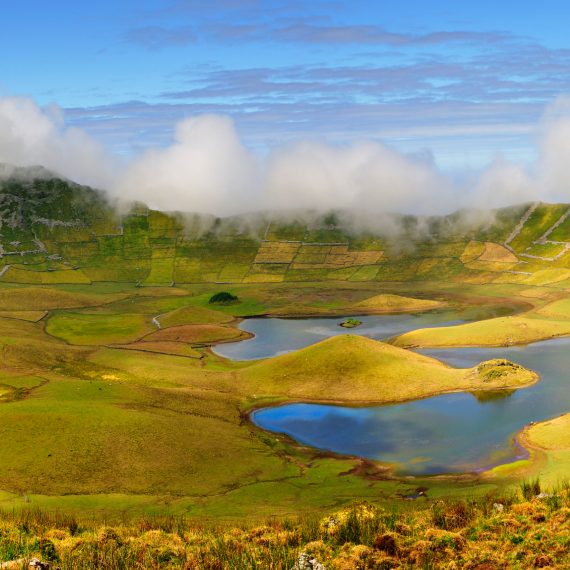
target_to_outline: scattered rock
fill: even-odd
[[[42,561],[37,558],[32,558],[29,562],[29,569],[32,570],[50,570],[50,567],[49,563],[45,562]]]
[[[297,561],[292,570],[326,570],[326,568],[323,564],[319,563],[316,559],[304,552],[301,552]]]
[[[542,500],[540,499],[545,499],[554,497],[555,495],[542,492],[534,497],[536,498],[534,499]]]
[[[340,524],[341,521],[331,516],[329,521],[325,523],[324,527],[331,528],[335,527]]]
[[[499,503],[494,503],[493,505],[493,509],[496,515],[497,514],[502,513],[504,510],[504,505],[503,505]]]

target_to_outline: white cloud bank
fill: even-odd
[[[60,108],[54,105],[42,110],[32,99],[25,97],[0,97],[0,162],[18,166],[31,166],[39,165],[59,173],[75,181],[105,188],[110,186],[115,178],[118,170],[118,161],[111,155],[93,138],[80,129],[65,126],[64,116]]]
[[[449,212],[462,206],[497,207],[535,199],[570,202],[570,99],[561,97],[549,106],[539,127],[538,158],[533,164],[515,164],[498,155],[486,168],[466,184],[458,185],[438,170],[430,154],[406,155],[378,142],[363,139],[343,146],[305,140],[285,146],[272,148],[264,159],[247,149],[240,139],[230,118],[213,114],[186,118],[176,124],[173,143],[168,148],[149,148],[136,158],[124,163],[103,148],[95,139],[79,129],[66,126],[62,111],[55,104],[43,110],[31,99],[24,97],[0,97],[0,162],[20,166],[41,165],[78,182],[107,189],[115,196],[145,202],[156,209],[202,212],[223,215],[273,208],[355,208],[370,211],[432,214]]]

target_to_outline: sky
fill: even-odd
[[[205,160],[195,152],[201,136],[209,137],[211,173],[227,158],[241,177],[237,183],[230,172],[203,186],[207,189],[224,187],[219,199],[248,191],[251,204],[267,193],[259,188],[293,168],[295,185],[316,164],[298,166],[309,157],[328,166],[325,179],[343,178],[343,184],[332,193],[347,193],[356,174],[351,164],[365,156],[379,160],[404,160],[387,179],[404,176],[408,163],[431,170],[417,176],[447,189],[449,195],[463,191],[473,196],[503,160],[502,180],[518,172],[522,187],[509,190],[511,196],[529,196],[536,172],[552,159],[545,155],[554,135],[553,115],[567,114],[567,95],[570,91],[570,3],[559,0],[480,0],[476,2],[441,0],[303,0],[100,0],[95,2],[24,0],[2,4],[0,24],[0,104],[5,110],[3,161],[24,162],[12,149],[44,136],[44,149],[28,155],[92,183],[121,188],[132,196],[148,175],[141,164],[155,161],[154,175],[166,186],[178,187],[171,201],[175,206],[185,191],[183,181],[165,175],[165,169],[183,167],[188,178]],[[313,201],[324,200],[327,190],[318,190]],[[180,150],[194,144],[190,159]],[[436,196],[423,190],[426,204]],[[340,175],[334,168],[346,163]],[[322,173],[317,185],[326,186]],[[52,147],[60,148],[57,160]]]

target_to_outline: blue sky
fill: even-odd
[[[64,110],[68,124],[79,126],[111,149],[130,156],[151,145],[167,146],[171,141],[175,123],[184,116],[214,113],[232,116],[241,138],[249,148],[263,152],[265,148],[304,138],[340,143],[361,138],[380,140],[406,153],[431,148],[438,164],[448,170],[482,166],[499,150],[515,161],[534,157],[537,126],[547,105],[570,90],[569,3],[555,0],[401,1],[175,0],[100,0],[94,4],[68,1],[26,0],[2,4],[0,26],[0,95],[29,95],[42,107],[54,102]]]

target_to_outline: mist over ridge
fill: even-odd
[[[472,172],[467,168],[458,177],[442,172],[428,148],[412,154],[400,152],[376,140],[357,140],[337,144],[307,139],[271,148],[266,157],[258,155],[244,146],[230,116],[208,114],[186,117],[175,124],[173,142],[164,148],[153,147],[130,159],[114,155],[84,131],[66,125],[62,111],[55,105],[42,109],[28,97],[0,97],[0,162],[18,167],[37,165],[76,182],[107,190],[112,198],[129,201],[141,201],[158,210],[198,212],[226,216],[261,210],[300,209],[346,209],[426,215],[448,214],[464,207],[490,209],[533,200],[552,202],[570,201],[570,106],[567,97],[560,97],[547,107],[539,128],[541,134],[537,142],[537,159],[531,164],[516,164],[505,159],[499,152],[481,172]]]

